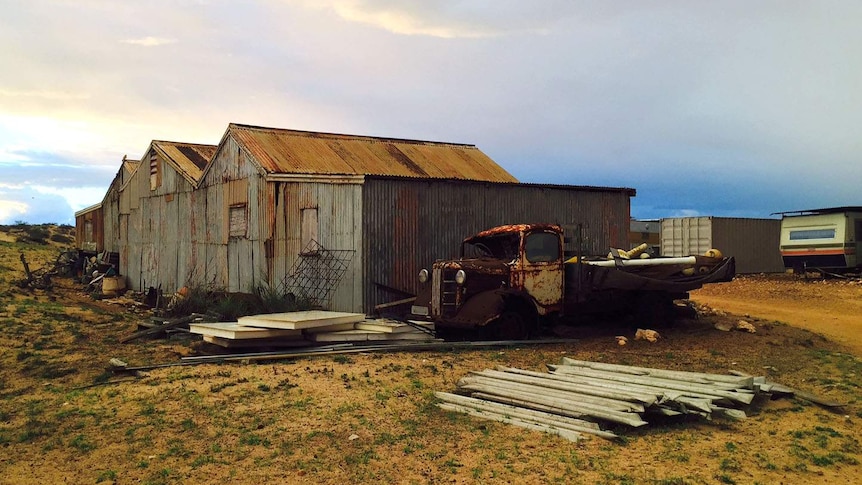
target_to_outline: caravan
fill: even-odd
[[[779,213],[783,216],[781,224],[780,251],[786,268],[791,268],[796,272],[801,272],[808,268],[835,271],[849,271],[857,269],[862,265],[858,255],[862,252],[862,207],[837,207],[830,208]]]

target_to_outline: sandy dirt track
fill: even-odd
[[[846,347],[855,355],[862,356],[862,282],[839,280],[808,280],[790,275],[743,275],[728,283],[712,285],[691,293],[692,300],[729,313],[758,317],[763,319],[779,321],[820,334]]]

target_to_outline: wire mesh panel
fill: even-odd
[[[346,272],[355,252],[354,250],[342,250],[325,248],[312,238],[298,256],[287,276],[284,279],[283,283],[286,293],[293,294],[297,301],[304,301],[315,307],[327,309],[331,301],[331,296]]]

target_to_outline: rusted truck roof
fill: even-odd
[[[470,242],[471,240],[488,237],[491,237],[503,234],[524,232],[534,230],[550,230],[558,232],[562,232],[562,228],[558,224],[542,223],[533,223],[531,224],[516,224],[499,226],[482,231],[465,239],[465,242]]]

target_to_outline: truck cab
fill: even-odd
[[[538,317],[560,313],[563,307],[564,288],[563,230],[560,226],[552,224],[518,224],[496,227],[479,233],[464,240],[461,245],[459,260],[436,261],[430,270],[422,269],[418,275],[423,288],[412,308],[413,317],[428,317],[444,327],[463,328],[487,327],[493,337],[502,339],[521,338],[535,333]]]

